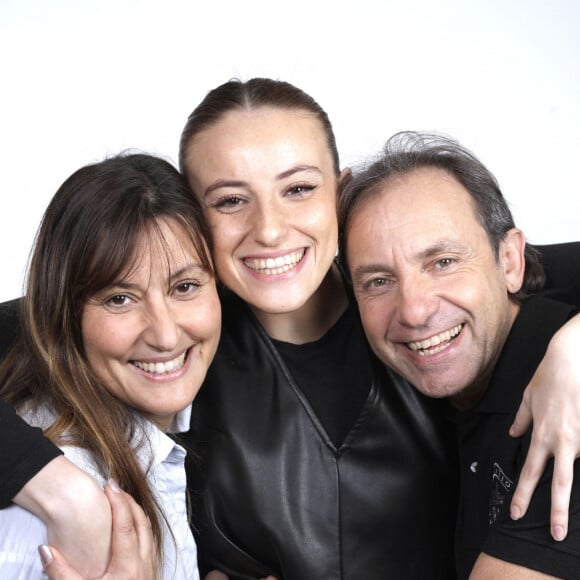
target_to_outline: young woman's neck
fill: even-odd
[[[299,309],[291,312],[272,314],[252,308],[254,313],[270,337],[274,339],[295,344],[301,344],[318,340],[334,325],[346,309],[348,300],[343,281],[337,267],[333,266],[314,295]]]

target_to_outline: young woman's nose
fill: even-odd
[[[288,216],[285,211],[274,202],[260,203],[256,208],[251,217],[253,221],[253,228],[256,241],[266,246],[276,246],[283,238],[287,229]]]

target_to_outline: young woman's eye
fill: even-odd
[[[298,197],[302,197],[306,195],[315,189],[315,186],[310,184],[297,184],[287,189],[287,194]]]
[[[244,200],[241,196],[235,195],[232,195],[219,198],[209,204],[213,208],[225,210],[236,209],[240,207],[244,204]]]

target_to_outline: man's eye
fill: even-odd
[[[453,264],[455,260],[451,258],[442,258],[435,263],[435,267],[438,269],[443,269],[448,267]]]
[[[380,287],[384,286],[388,283],[386,278],[376,278],[369,281],[368,285],[372,287]]]
[[[363,291],[368,293],[388,291],[393,287],[394,281],[390,278],[382,276],[370,279],[362,284]]]

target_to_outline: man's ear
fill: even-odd
[[[338,185],[338,195],[339,197],[346,186],[352,178],[352,170],[348,167],[342,170],[339,176]]]
[[[342,170],[338,178],[337,190],[336,195],[336,207],[337,215],[339,212],[340,202],[341,196],[346,186],[352,178],[352,173],[351,169],[347,167]]]
[[[509,293],[513,294],[519,291],[523,284],[525,269],[525,250],[526,242],[524,233],[519,229],[513,228],[508,231],[500,244],[499,253],[499,263],[504,273],[507,289]]]

